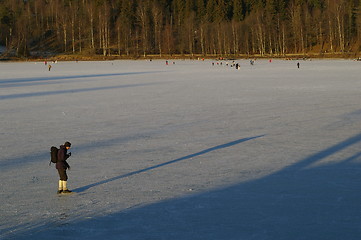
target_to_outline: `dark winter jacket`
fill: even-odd
[[[71,156],[68,154],[67,155],[67,150],[65,146],[63,145],[61,145],[59,150],[58,153],[58,160],[56,164],[56,169],[66,169],[70,168],[69,164],[65,161]]]

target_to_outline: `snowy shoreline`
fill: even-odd
[[[171,55],[165,55],[161,56],[157,55],[137,56],[139,57],[133,56],[134,57],[126,56],[108,56],[98,55],[94,56],[78,55],[58,55],[50,54],[47,56],[31,57],[27,58],[7,57],[3,59],[0,58],[0,62],[29,62],[58,61],[70,62],[73,61],[138,61],[161,60],[165,61],[168,60],[185,61],[189,60],[193,61],[198,60],[218,60],[222,59],[225,60],[229,59],[236,60],[246,60],[253,59],[266,60],[270,59],[279,60],[356,60],[360,61],[361,57],[361,53],[325,53],[321,54],[317,53],[311,53],[307,54],[287,54],[283,56],[271,55],[260,55],[256,54],[252,55],[228,56],[210,55],[206,56],[200,55],[179,55],[175,54]]]

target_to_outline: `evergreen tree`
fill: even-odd
[[[214,15],[218,14],[216,12],[217,3],[216,0],[208,0],[206,7],[206,18],[207,22],[213,22],[219,17]]]
[[[233,0],[233,20],[237,21],[241,21],[244,20],[245,15],[244,6],[243,0]]]

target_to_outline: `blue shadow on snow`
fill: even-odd
[[[43,226],[34,226],[12,236],[18,239],[48,239],[52,237],[63,237],[92,240],[98,239],[102,237],[108,239],[128,239],[217,240],[221,239],[234,240],[248,240],[252,239],[275,240],[338,240],[342,239],[353,240],[359,240],[361,235],[361,192],[360,172],[361,168],[361,152],[357,146],[361,141],[361,134],[357,134],[336,144],[304,158],[294,164],[260,178],[241,182],[230,186],[199,193],[142,206],[138,206],[113,213],[88,219],[74,219],[70,224],[54,226],[47,224]],[[101,184],[201,155],[219,149],[229,147],[258,137],[239,140],[214,147],[148,168],[86,186],[76,189],[80,192]],[[322,160],[332,156],[333,161],[322,164]],[[335,156],[343,156],[335,161]]]
[[[83,192],[89,189],[90,188],[103,184],[120,179],[145,172],[162,167],[168,165],[181,161],[185,160],[205,154],[213,151],[233,146],[241,143],[244,142],[258,138],[262,137],[265,135],[262,135],[258,136],[240,139],[224,144],[209,148],[202,151],[185,156],[180,158],[163,163],[153,166],[139,170],[135,171],[122,175],[118,176],[108,179],[91,184],[78,188],[74,189],[73,191],[78,193]]]
[[[47,83],[49,81],[67,80],[70,79],[79,79],[90,78],[103,77],[124,76],[131,75],[146,74],[157,73],[160,71],[148,71],[146,72],[130,72],[118,73],[96,74],[77,75],[63,76],[53,76],[41,77],[23,78],[3,79],[2,81],[0,78],[0,88],[7,87],[19,87],[23,86],[20,84],[36,83],[43,82]]]
[[[70,89],[66,90],[48,91],[38,92],[24,93],[5,95],[0,95],[0,100],[13,99],[19,98],[36,97],[50,95],[57,95],[71,93],[76,93],[87,92],[103,90],[116,89],[123,88],[138,87],[158,84],[160,83],[144,83],[140,84],[129,84],[113,86],[100,87],[92,88],[88,88]]]

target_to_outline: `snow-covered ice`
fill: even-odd
[[[349,60],[324,60],[302,61],[299,70],[295,61],[275,60],[271,62],[258,59],[253,67],[245,60],[239,60],[242,69],[236,70],[224,64],[212,66],[212,61],[176,61],[166,65],[164,60],[149,61],[53,62],[51,72],[42,62],[0,63],[0,107],[1,115],[0,146],[1,150],[0,239],[139,239],[174,240],[193,239],[212,240],[225,239],[319,240],[360,239],[361,233],[361,63]],[[58,178],[54,165],[49,166],[49,150],[52,145],[58,146],[66,141],[72,142],[68,187],[76,193],[62,197],[56,194]]]

